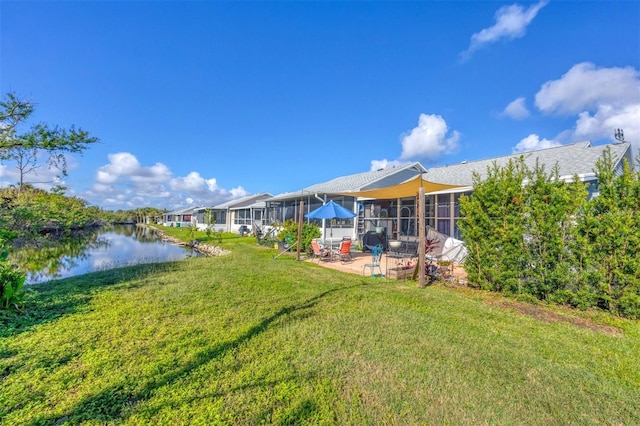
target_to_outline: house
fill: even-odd
[[[191,226],[194,222],[195,217],[194,217],[196,209],[198,208],[192,207],[165,213],[162,216],[162,223],[164,226],[177,227],[182,227]]]
[[[624,142],[594,146],[588,141],[541,150],[427,169],[417,162],[405,165],[340,177],[304,188],[299,191],[286,193],[265,199],[266,207],[264,219],[266,225],[281,223],[289,219],[298,220],[301,206],[305,215],[330,199],[357,213],[354,219],[316,221],[323,231],[323,237],[349,237],[360,241],[366,233],[380,231],[390,240],[417,237],[417,225],[416,196],[421,186],[425,189],[425,224],[448,236],[460,239],[460,232],[457,224],[460,217],[459,200],[461,195],[471,193],[473,189],[473,174],[478,173],[482,178],[487,176],[487,168],[495,164],[502,167],[512,160],[522,157],[527,166],[533,168],[538,160],[549,172],[557,163],[561,180],[573,179],[575,175],[582,181],[589,183],[589,192],[592,197],[597,189],[595,171],[596,164],[606,149],[610,149],[614,163],[620,170],[625,159],[633,166],[633,160],[630,143]]]
[[[283,222],[289,219],[298,220],[301,200],[304,215],[317,208],[330,199],[355,212],[357,216],[351,219],[315,220],[323,230],[324,237],[361,239],[366,233],[381,230],[391,238],[397,238],[402,235],[416,235],[417,231],[414,227],[416,195],[420,186],[426,187],[429,191],[446,190],[456,186],[442,183],[423,182],[422,177],[427,170],[419,162],[335,178],[327,182],[315,184],[296,192],[281,194],[266,200],[267,208],[266,214],[270,224],[276,222]]]
[[[209,207],[200,207],[195,210],[195,224],[200,229],[206,229],[207,226],[212,225],[214,230],[228,232],[238,232],[243,225],[250,230],[253,228],[262,226],[266,204],[263,200],[272,197],[272,194],[265,192],[229,201],[221,204]]]

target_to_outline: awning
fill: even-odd
[[[342,195],[354,196],[363,198],[382,199],[389,199],[410,197],[418,195],[420,186],[424,188],[426,194],[437,191],[441,191],[460,187],[460,185],[452,185],[436,183],[425,180],[419,175],[412,179],[399,184],[373,189],[339,193]]]

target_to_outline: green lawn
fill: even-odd
[[[29,292],[27,315],[3,325],[0,335],[0,423],[15,425],[60,424],[373,424],[544,424],[640,424],[640,323],[601,315],[537,310],[476,291],[435,286],[420,290],[414,284],[371,279],[330,270],[286,256],[273,260],[277,250],[256,246],[251,238],[231,238],[222,243],[234,252],[224,257],[190,259],[182,262],[136,266],[52,282]]]

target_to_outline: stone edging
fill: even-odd
[[[167,235],[159,229],[154,227],[149,227],[161,237],[163,241],[167,241],[173,244],[180,246],[190,247],[202,254],[206,256],[220,256],[230,254],[231,252],[220,247],[197,242],[196,240],[196,244],[190,243],[185,242],[177,238]]]

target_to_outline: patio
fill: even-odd
[[[348,273],[362,275],[364,265],[371,262],[371,253],[364,253],[357,251],[352,251],[351,254],[353,261],[348,263],[342,263],[338,260],[330,261],[319,261],[308,259],[304,260],[324,267]],[[466,282],[466,273],[461,265],[454,265],[452,275],[456,282]],[[397,266],[398,259],[394,258],[389,258],[387,263],[386,253],[382,255],[381,263],[380,261],[382,271],[386,271],[387,267],[392,268]],[[408,278],[410,278],[413,271],[413,268],[409,270]],[[398,280],[394,278],[389,279],[396,281]],[[413,259],[414,266],[416,259]]]

